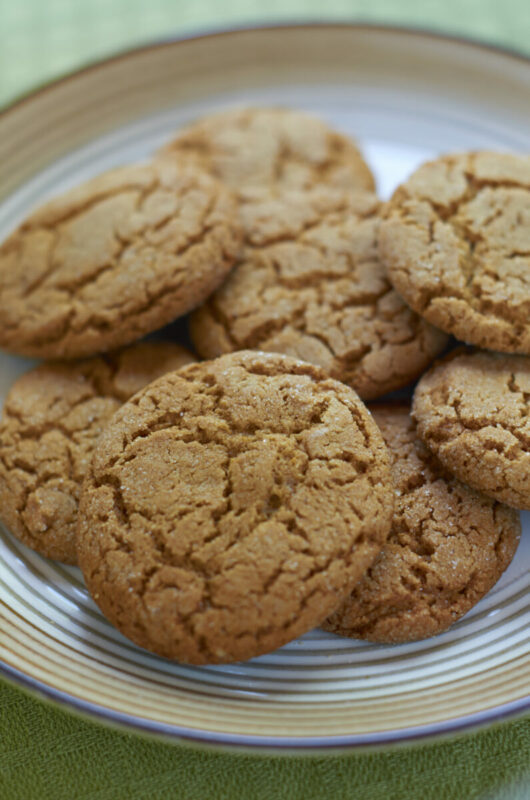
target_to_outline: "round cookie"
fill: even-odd
[[[350,388],[328,378],[314,366],[276,354],[241,352],[191,366],[157,380],[122,407],[100,439],[82,493],[77,543],[79,562],[91,594],[107,617],[132,641],[163,656],[191,663],[220,663],[247,659],[275,649],[315,626],[337,606],[380,551],[390,528],[393,499],[387,453],[381,435],[367,410]]]
[[[113,414],[127,399],[157,377],[194,361],[193,355],[179,345],[167,342],[142,342],[108,355],[74,362],[51,362],[43,364],[25,374],[14,383],[6,399],[0,429],[0,519],[23,543],[45,556],[72,564],[76,563],[75,534],[79,495],[95,442]]]
[[[421,166],[395,193],[389,205],[387,218],[380,227],[380,255],[387,266],[390,280],[411,307],[434,325],[466,342],[495,350],[530,354],[530,296],[528,276],[530,272],[530,157],[483,152],[444,156]]]
[[[180,131],[174,140],[163,147],[158,154],[164,157],[176,155],[192,159],[211,174],[217,177],[238,194],[245,194],[257,186],[272,191],[305,190],[317,185],[325,185],[348,190],[372,190],[376,187],[372,174],[355,144],[351,139],[331,129],[321,120],[298,110],[279,108],[244,108],[225,111],[202,118]]]
[[[491,497],[520,509],[530,509],[530,359],[523,356],[457,350],[432,368],[420,381],[416,388],[413,403],[413,413],[420,437],[448,469],[466,483]]]
[[[129,343],[175,319],[201,302],[221,283],[232,266],[240,244],[240,229],[234,200],[228,190],[196,167],[174,161],[124,167],[107,172],[48,203],[29,217],[0,247],[0,346],[12,352],[46,358],[67,358],[90,355]]]
[[[430,637],[445,630],[476,604],[494,585],[513,558],[520,536],[520,522],[515,511],[474,491],[449,475],[418,439],[407,407],[383,406],[372,410],[390,452],[396,499],[392,527],[388,541],[374,564],[354,588],[350,598],[324,624],[323,628],[342,635],[384,643],[402,643]]]
[[[448,337],[412,312],[388,281],[385,270],[377,254],[377,239],[380,222],[380,205],[375,195],[367,193],[345,193],[322,187],[305,192],[284,192],[281,197],[256,197],[241,204],[241,215],[247,244],[238,263],[225,283],[191,316],[190,333],[197,351],[206,358],[246,348],[283,353],[320,366],[332,377],[350,385],[365,399],[375,398],[405,385],[417,377],[446,345]]]

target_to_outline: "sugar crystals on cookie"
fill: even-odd
[[[197,167],[174,160],[122,167],[103,174],[65,193],[33,213],[0,247],[0,347],[11,352],[45,358],[70,358],[96,354],[134,341],[189,311],[217,288],[232,267],[240,245],[240,230],[235,203],[230,191]]]
[[[72,564],[77,563],[75,538],[79,495],[93,449],[98,437],[117,409],[139,389],[166,372],[177,369],[195,360],[191,353],[175,342],[152,341],[138,343],[117,352],[78,361],[45,363],[26,373],[16,381],[7,395],[0,424],[0,518],[23,543],[45,556]]]
[[[220,663],[247,659],[277,648],[319,624],[343,600],[374,559],[387,539],[392,513],[393,497],[386,449],[379,430],[355,392],[313,366],[275,353],[241,352],[187,367],[157,380],[119,409],[99,441],[83,488],[78,529],[78,559],[91,594],[107,617],[132,641],[163,656],[191,663]]]
[[[530,156],[480,152],[445,156],[424,164],[396,190],[388,206],[387,218],[381,225],[380,254],[392,283],[410,306],[431,323],[467,343],[497,351],[530,354],[530,295],[528,277],[530,270]]]
[[[392,463],[392,475],[396,497],[392,527],[389,538],[376,562],[356,585],[350,597],[324,624],[325,629],[347,636],[383,643],[401,643],[426,638],[442,632],[472,608],[493,586],[510,563],[516,551],[521,528],[518,515],[514,510],[471,489],[449,474],[418,438],[408,406],[374,406],[373,412],[390,452]]]

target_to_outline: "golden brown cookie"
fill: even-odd
[[[75,536],[79,495],[95,442],[114,412],[130,397],[151,381],[170,370],[175,370],[195,360],[193,356],[179,345],[167,342],[143,342],[104,356],[68,363],[51,362],[40,365],[17,380],[7,396],[0,426],[0,519],[25,544],[43,555],[72,564],[76,563]]]
[[[390,280],[411,307],[433,324],[466,342],[495,350],[530,354],[530,157],[482,152],[445,156],[421,166],[395,193],[389,205],[388,218],[381,226],[380,254],[388,269]]]
[[[304,190],[317,185],[326,185],[347,190],[373,190],[375,186],[373,177],[359,150],[351,139],[331,129],[321,120],[298,110],[279,108],[245,108],[230,110],[208,116],[193,123],[179,132],[175,139],[161,149],[158,155],[166,156],[181,155],[194,161],[239,194],[244,194],[256,186],[273,191],[291,189]]]
[[[48,358],[65,358],[90,355],[132,342],[195,307],[220,284],[232,266],[240,244],[240,232],[235,203],[227,189],[194,166],[183,165],[175,161],[123,167],[107,172],[43,206],[26,220],[0,247],[0,346],[12,352]]]
[[[517,512],[471,489],[449,475],[418,439],[408,407],[375,406],[372,412],[391,454],[392,474],[396,495],[392,529],[388,540],[377,560],[355,587],[349,599],[323,624],[325,629],[347,636],[385,643],[401,643],[426,638],[442,632],[469,610],[491,589],[513,558],[520,536],[520,524]]]
[[[471,486],[500,501],[521,509],[530,509],[530,358],[520,356],[458,350],[436,365],[420,380],[414,394],[413,411],[420,437],[450,471]]]
[[[131,640],[161,655],[191,663],[218,663],[247,659],[277,648],[321,622],[348,593],[379,552],[390,527],[393,500],[387,453],[381,435],[367,410],[350,388],[328,378],[314,366],[276,354],[242,352],[188,367],[157,380],[120,409],[98,443],[82,494],[78,535],[78,559],[91,594],[107,617]]]
[[[448,337],[412,312],[388,281],[385,270],[377,255],[377,238],[380,221],[380,205],[375,196],[368,193],[346,193],[322,187],[305,192],[284,192],[281,197],[256,197],[241,203],[241,215],[247,243],[240,260],[223,286],[192,314],[190,332],[197,351],[206,359],[247,347],[282,353],[319,365],[332,377],[349,384],[365,399],[377,397],[407,384],[419,375],[446,344]]]

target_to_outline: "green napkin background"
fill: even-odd
[[[100,726],[37,700],[0,681],[0,800],[164,800],[175,797],[181,800],[279,800],[344,800],[527,800],[530,796],[530,719],[521,719],[448,740],[367,753],[313,757],[269,757],[208,751],[168,744]],[[302,19],[353,20],[424,27],[488,41],[530,53],[530,3],[526,0],[327,0],[205,0],[0,0],[0,103],[4,103],[34,86],[87,62],[140,43],[216,27]]]

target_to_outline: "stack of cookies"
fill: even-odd
[[[488,592],[514,557],[520,533],[518,510],[530,504],[530,157],[486,152],[444,156],[419,168],[384,205],[376,198],[373,176],[354,142],[304,113],[283,109],[246,109],[219,113],[187,127],[145,164],[118,168],[66,193],[32,214],[0,247],[0,346],[9,352],[49,359],[15,382],[5,402],[0,432],[0,518],[15,536],[42,555],[80,566],[92,597],[111,622],[135,643],[165,657],[196,664],[241,661],[270,651],[318,625],[340,635],[388,643],[414,641],[445,631]],[[192,348],[148,334],[188,314]],[[418,380],[412,400],[384,397]],[[451,336],[475,347],[455,346]]]

